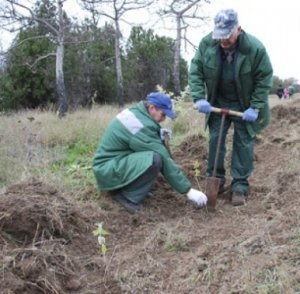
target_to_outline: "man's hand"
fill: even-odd
[[[211,107],[210,103],[206,100],[205,99],[201,99],[197,101],[196,102],[196,106],[199,112],[206,113],[212,112],[211,111]]]
[[[258,110],[252,109],[254,108],[249,107],[243,114],[243,115],[242,119],[248,122],[252,122],[256,121],[258,117],[258,112],[259,114]]]
[[[207,203],[207,196],[202,192],[198,190],[191,188],[188,192],[187,194],[187,198],[198,206],[201,207],[206,205]]]

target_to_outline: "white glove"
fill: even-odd
[[[171,139],[172,134],[172,130],[167,128],[161,128],[160,131],[160,136],[162,141],[164,141],[165,139],[169,140],[167,139]]]
[[[197,206],[201,207],[206,205],[207,203],[207,196],[202,192],[198,190],[191,188],[188,192],[187,194],[187,198],[191,201],[195,203]]]

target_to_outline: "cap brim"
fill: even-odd
[[[219,28],[214,29],[213,33],[212,34],[212,38],[215,39],[227,39],[231,36],[233,32],[235,27],[234,26],[231,30],[225,29],[217,29]]]
[[[176,117],[176,115],[173,111],[165,109],[162,109],[166,116],[172,119],[175,119]]]

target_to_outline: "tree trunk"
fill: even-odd
[[[118,21],[115,22],[116,27],[115,42],[115,51],[116,65],[117,85],[117,95],[119,106],[122,107],[124,106],[124,90],[123,83],[122,66],[121,62],[120,43],[120,36],[121,36],[120,32],[119,25]]]
[[[59,44],[57,47],[56,56],[56,84],[58,97],[59,103],[58,113],[60,118],[64,117],[66,113],[68,108],[67,99],[65,92],[65,86],[64,79],[63,66],[64,46],[63,44]]]
[[[56,84],[59,102],[59,106],[58,110],[59,118],[60,118],[64,117],[67,111],[68,107],[67,99],[65,91],[64,74],[63,68],[64,56],[64,28],[63,11],[62,7],[63,5],[63,1],[59,0],[56,2],[58,3],[59,25],[59,30],[57,38],[58,44],[57,43],[56,58]]]
[[[180,60],[181,40],[181,30],[180,15],[177,15],[176,19],[177,25],[177,34],[175,42],[175,49],[174,60],[173,73],[175,96],[180,96],[181,91],[180,78]]]

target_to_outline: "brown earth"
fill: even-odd
[[[131,216],[110,199],[109,195],[99,198],[94,186],[82,193],[80,202],[66,191],[59,191],[36,179],[12,185],[0,195],[0,226],[1,270],[0,285],[1,293],[163,293],[300,293],[300,216],[299,211],[300,197],[300,99],[287,103],[282,103],[272,109],[272,122],[257,139],[255,169],[250,180],[252,189],[248,202],[244,207],[232,207],[229,196],[219,199],[215,212],[195,208],[176,192],[160,177],[155,186],[153,198],[145,200],[141,214]],[[176,160],[196,186],[205,187],[204,172],[207,155],[206,142],[202,137],[194,136],[189,138],[172,152]],[[97,222],[102,222],[109,235],[105,236],[108,252],[102,257],[96,238],[92,233]]]

